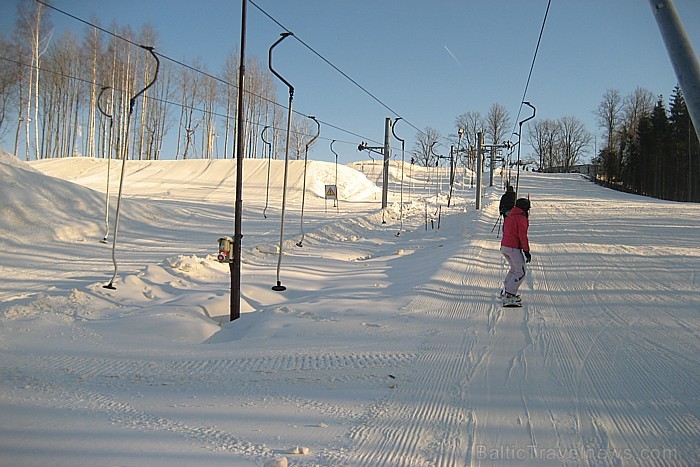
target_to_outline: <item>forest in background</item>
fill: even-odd
[[[0,136],[12,145],[17,156],[27,160],[69,156],[118,157],[126,149],[132,159],[155,160],[160,158],[166,137],[175,138],[175,154],[168,155],[177,159],[200,158],[229,158],[235,156],[239,57],[236,52],[231,51],[222,70],[214,73],[198,60],[189,65],[158,55],[158,33],[149,24],[134,32],[130,27],[111,26],[109,35],[87,25],[81,38],[68,31],[57,38],[53,34],[47,9],[40,3],[22,2],[17,26],[11,37],[0,37]],[[276,103],[275,87],[268,69],[256,59],[246,59],[245,131],[247,156],[258,154],[258,134],[267,125],[279,128],[285,126],[286,108]],[[295,117],[291,133],[292,153],[297,155],[304,146],[304,136],[310,133],[307,119]],[[138,45],[154,48],[160,60],[157,81],[138,99],[130,113],[131,97],[153,79],[157,63],[148,51]],[[284,136],[274,131],[274,138],[268,135],[276,156]],[[129,147],[125,148],[123,142],[128,141]],[[14,129],[10,121],[18,123]]]
[[[676,85],[667,108],[663,96],[656,97],[648,91],[638,88],[633,94],[623,98],[617,90],[607,90],[596,112],[600,126],[606,130],[606,144],[599,152],[594,162],[599,166],[598,178],[607,184],[626,191],[668,200],[700,202],[700,145],[680,87]]]

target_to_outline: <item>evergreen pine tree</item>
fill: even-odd
[[[651,169],[653,184],[652,194],[656,197],[663,198],[667,196],[668,184],[673,182],[669,178],[669,163],[668,159],[670,140],[670,127],[667,112],[663,102],[663,97],[659,96],[657,103],[654,108],[651,115],[652,137],[651,156],[653,160]]]
[[[671,147],[673,151],[674,165],[676,177],[675,190],[673,199],[680,201],[693,201],[693,192],[698,193],[693,184],[697,185],[698,173],[698,149],[697,137],[692,124],[685,99],[679,86],[676,85],[671,101],[669,115],[669,119],[671,138]]]
[[[672,200],[680,200],[684,199],[687,192],[688,185],[682,174],[688,173],[688,136],[689,116],[684,98],[679,85],[676,85],[672,94],[669,110],[669,127],[671,139],[670,143],[669,164],[669,168],[675,179],[674,190],[670,195]]]
[[[638,144],[637,163],[632,166],[633,179],[635,180],[637,192],[647,196],[652,194],[653,182],[653,168],[654,137],[651,116],[643,116],[640,120],[637,128]]]

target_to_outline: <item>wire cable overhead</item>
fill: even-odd
[[[518,113],[516,117],[514,126],[511,134],[515,134],[515,129],[518,124],[518,121],[524,104],[526,100],[527,93],[532,76],[536,60],[543,35],[549,12],[551,4],[551,0],[548,0],[548,2],[544,16],[539,34],[537,43],[533,57],[522,97],[520,101]],[[522,138],[522,135],[519,135],[519,138]]]
[[[48,8],[113,37],[117,38],[133,46],[142,47],[139,43],[115,32],[111,31],[50,4],[42,0],[33,0]],[[237,89],[237,85],[219,77],[159,52],[153,52],[162,59],[166,60],[209,78],[226,86]],[[324,119],[317,118],[319,122],[326,126],[360,139],[376,142],[372,139],[352,131],[323,120]],[[301,40],[299,41],[343,75],[354,83],[392,112],[396,113],[368,91],[322,56],[315,51]],[[287,110],[286,106],[273,100],[257,94],[251,91],[245,90],[246,94]],[[82,78],[72,77],[59,72],[53,72],[61,75],[88,83],[93,84],[88,80]],[[257,5],[252,2],[251,3],[277,24],[281,24],[265,12]],[[309,119],[309,115],[293,109],[292,113]],[[180,103],[170,102],[166,100],[159,99],[158,100],[171,105],[184,106]],[[213,113],[213,115],[224,118],[234,119],[234,117]],[[354,144],[355,142],[338,140],[339,143]],[[193,108],[195,110],[206,112],[205,110]],[[251,122],[254,124],[260,126],[257,122]],[[330,141],[330,139],[321,137],[320,139],[326,139]],[[5,60],[13,62],[10,58]],[[313,136],[305,134],[302,136]],[[150,99],[157,99],[157,98],[150,97]]]

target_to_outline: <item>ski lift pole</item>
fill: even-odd
[[[507,185],[511,185],[512,177],[512,153],[514,152],[516,144],[518,147],[520,143],[520,137],[519,133],[514,132],[513,134],[517,135],[518,137],[518,141],[511,146],[510,151],[508,155],[507,168],[508,166],[507,177]]]
[[[265,126],[261,133],[261,138],[263,142],[267,145],[268,149],[268,164],[267,171],[266,194],[266,199],[264,208],[263,213],[264,218],[267,218],[266,211],[268,207],[269,201],[270,177],[271,165],[272,147],[272,143],[265,139],[265,132],[271,126],[267,125],[269,126]]]
[[[126,129],[124,141],[122,148],[122,165],[115,217],[114,232],[112,246],[112,260],[114,268],[113,274],[108,284],[102,287],[109,289],[115,289],[113,284],[118,270],[115,251],[116,251],[117,238],[120,212],[120,206],[122,197],[125,168],[128,152],[128,143],[129,129],[131,117],[136,99],[154,84],[157,79],[160,62],[152,46],[139,46],[149,52],[156,61],[156,69],[152,81],[132,97],[129,104],[129,111],[127,115]]]
[[[433,149],[433,148],[437,141],[433,141],[430,146],[430,152],[435,158],[436,178],[435,176],[436,182],[436,193],[435,202],[438,207],[440,204],[439,200],[439,196],[441,192],[441,179],[439,167],[439,162],[441,158],[444,158],[444,156],[436,154]],[[437,215],[437,207],[435,213]]]
[[[454,146],[451,144],[449,162],[450,160],[449,183],[449,189],[447,207],[449,208],[451,204],[451,199],[452,197],[455,178],[455,163]]]
[[[230,250],[234,256],[229,263],[230,279],[229,318],[230,322],[240,318],[241,306],[241,281],[242,277],[241,270],[243,203],[243,177],[246,135],[244,123],[245,99],[246,53],[247,19],[247,0],[241,0],[241,21],[240,50],[238,76],[237,111],[236,146],[236,181],[235,188],[233,237]]]
[[[301,212],[300,219],[300,224],[301,238],[297,244],[298,247],[302,247],[305,236],[303,225],[304,221],[304,212],[306,192],[307,165],[308,161],[308,149],[318,137],[320,134],[320,124],[314,115],[307,117],[311,119],[317,124],[317,132],[307,144],[306,143],[305,149],[304,168],[303,175],[302,198]]]
[[[330,144],[330,148],[331,152],[335,155],[335,183],[336,189],[337,191],[338,181],[338,155],[333,148],[333,143],[337,140],[332,140]],[[338,200],[338,194],[336,191],[336,195],[334,198],[334,207],[336,207],[336,212],[338,212],[339,203]]]
[[[285,286],[281,285],[280,274],[281,264],[283,252],[284,226],[288,172],[289,151],[293,100],[294,91],[294,87],[275,70],[272,65],[272,57],[273,49],[282,41],[293,34],[290,32],[283,32],[278,40],[270,47],[268,57],[268,63],[270,71],[288,87],[289,91],[289,100],[286,139],[284,172],[283,179],[283,188],[281,214],[280,229],[279,252],[276,273],[276,285],[272,287],[272,290],[279,291],[287,290]]]
[[[107,242],[109,231],[109,199],[110,177],[111,156],[109,153],[112,149],[113,137],[113,119],[112,115],[105,112],[101,105],[101,98],[106,90],[111,88],[108,86],[103,86],[97,100],[97,105],[100,112],[109,119],[109,145],[106,185],[105,206],[105,234],[103,238],[100,242],[106,244]]]
[[[462,128],[458,128],[458,138],[457,149],[453,159],[451,160],[453,173],[452,178],[452,183],[454,183],[456,175],[457,169],[457,165],[459,162],[460,158],[461,144],[461,140],[463,136],[464,131]],[[451,202],[452,189],[451,185],[450,196],[450,200]],[[464,185],[464,178],[462,178],[462,188]],[[449,202],[448,205],[449,208]]]
[[[398,121],[402,119],[402,117],[397,117],[394,121],[392,125],[392,133],[396,139],[401,142],[402,155],[401,176],[400,199],[400,226],[399,230],[396,235],[398,237],[403,229],[403,197],[404,175],[405,153],[405,140],[398,137],[395,132],[395,126]]]
[[[523,101],[523,103],[533,109],[533,114],[529,117],[519,122],[519,143],[522,138],[522,125],[529,120],[535,117],[536,113],[536,109],[531,103],[527,101]],[[521,163],[520,150],[522,145],[518,144],[518,159],[517,164],[518,166],[517,171],[515,192],[517,196],[519,185],[520,167]]]

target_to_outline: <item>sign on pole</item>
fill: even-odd
[[[337,199],[337,189],[336,185],[325,185],[325,198],[328,199],[333,199],[333,200]]]
[[[325,210],[327,213],[327,200],[330,199],[334,200],[334,207],[337,207],[336,201],[337,199],[337,186],[335,185],[325,185]]]

